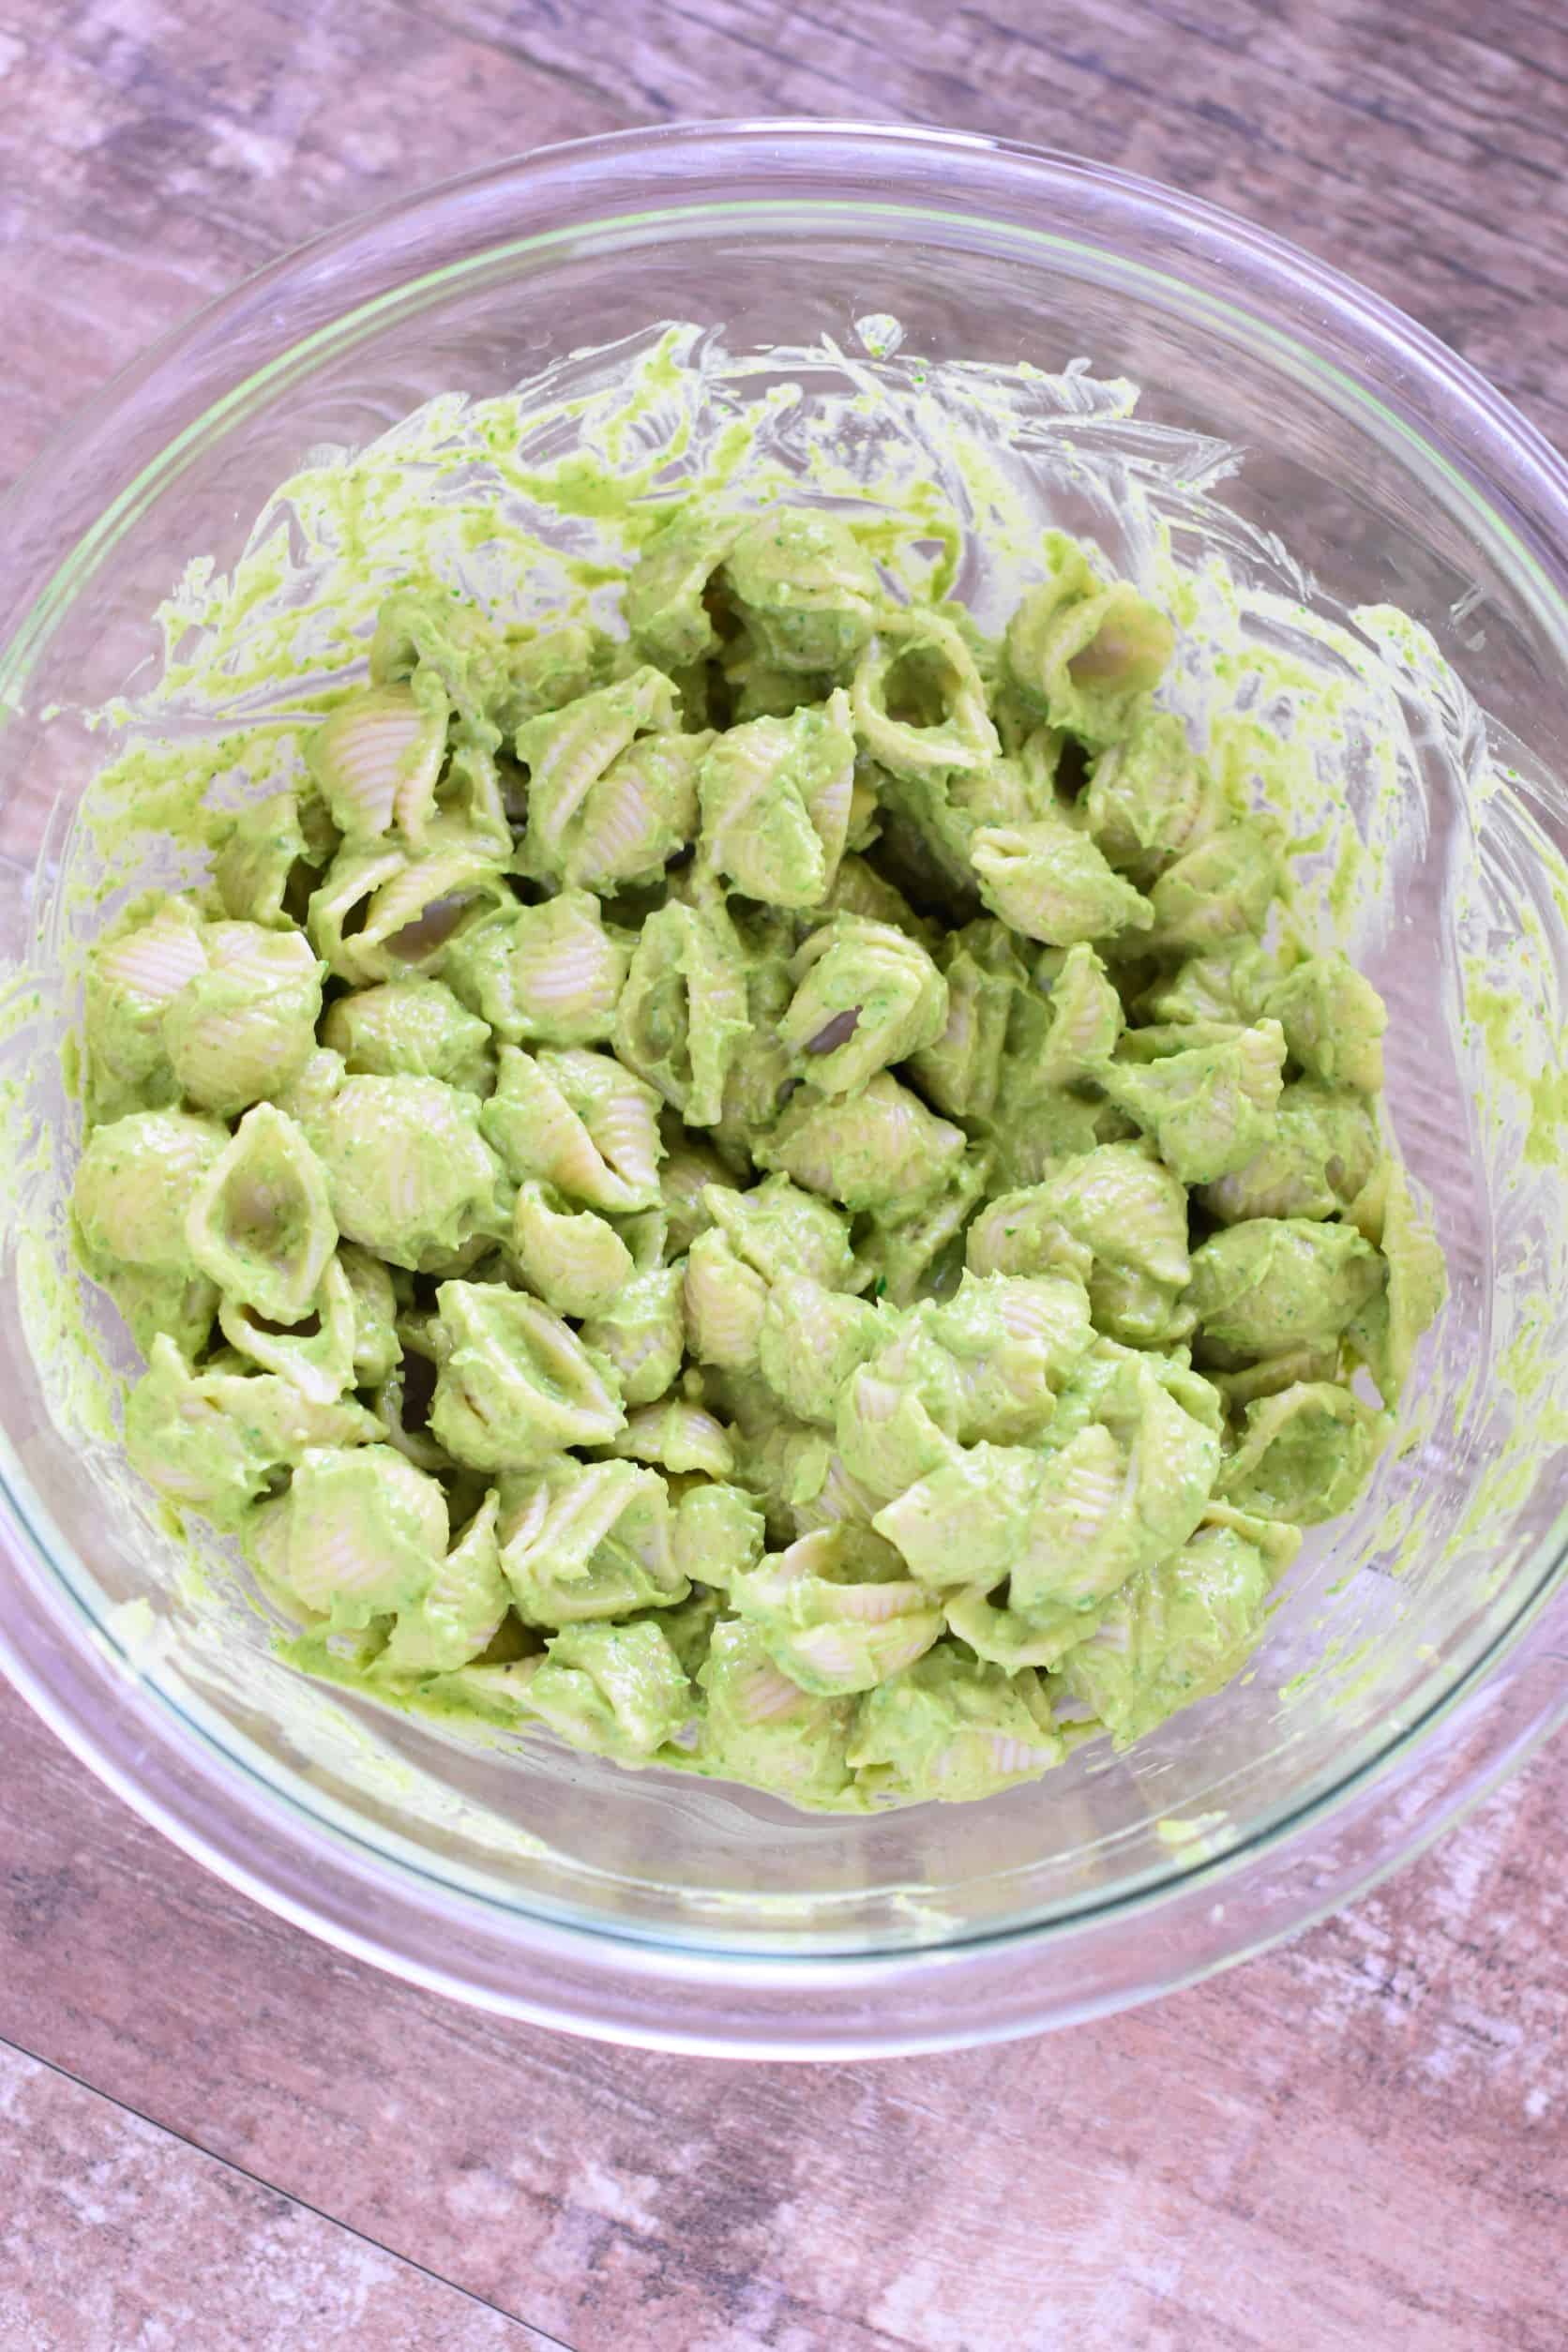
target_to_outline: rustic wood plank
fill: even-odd
[[[6,2180],[6,2269],[0,2281],[0,2352],[128,2352],[130,2346],[202,2345],[202,2352],[294,2352],[329,2343],[349,2352],[371,2352],[390,2343],[409,2352],[546,2352],[550,2340],[436,2280],[9,2045],[0,2042],[0,2177]]]
[[[209,10],[182,0],[93,0],[87,6],[0,4],[0,313],[8,324],[8,400],[0,418],[0,479],[36,454],[52,425],[166,329],[278,252],[377,202],[485,158],[625,123],[555,76],[532,71],[487,43],[431,29],[418,9],[389,0],[326,0],[304,13],[283,0],[249,0],[245,8]]]
[[[1053,2352],[1069,2342],[1163,2352],[1355,2352],[1407,2344],[1437,2352],[1558,2352],[1568,2278],[1568,2051],[1562,2032],[1568,1891],[1549,1857],[1568,1797],[1568,1751],[1541,1760],[1424,1861],[1342,1917],[1226,1978],[1125,2017],[1012,2048],[825,2069],[748,2068],[581,2044],[467,2011],[384,1978],[275,1921],[188,1863],[101,1790],[8,1696],[0,1705],[0,2030],[207,2148],[585,2352]]]
[[[1509,0],[1436,0],[1422,11],[1416,76],[1410,12],[1391,0],[1060,0],[1045,14],[1026,1],[866,0],[851,12],[813,0],[642,0],[628,29],[617,0],[318,0],[306,20],[284,0],[208,12],[185,0],[53,0],[24,9],[0,10],[0,78],[14,168],[0,174],[0,305],[8,323],[9,398],[0,424],[0,475],[36,451],[52,421],[170,324],[282,246],[421,180],[547,140],[683,115],[752,112],[933,120],[1072,147],[1232,206],[1351,269],[1466,352],[1560,440],[1568,435],[1568,19]]]
[[[1065,2344],[1168,2352],[1559,2351],[1568,2284],[1568,2066],[1563,2033],[1568,1914],[1556,1854],[1568,1792],[1561,1747],[1388,1888],[1283,1952],[1141,2013],[1018,2049],[824,2071],[743,2070],[574,2044],[450,2007],[343,1960],[227,1892],[119,1807],[6,1696],[0,1698],[0,2030],[182,2136],[173,2143],[50,2073],[22,2076],[23,2164],[0,2163],[35,2262],[34,2306],[14,2321],[0,2275],[0,2346],[47,2344],[56,2285],[94,2278],[92,2352],[177,2323],[185,2272],[231,2248],[236,2278],[325,2282],[290,2344],[522,2342],[527,2322],[586,2352],[1053,2352]],[[286,244],[429,178],[546,141],[656,119],[748,112],[935,120],[1075,149],[1226,204],[1353,271],[1462,349],[1561,445],[1568,427],[1568,15],[1543,0],[0,0],[0,311],[8,345],[0,479],[27,460],[65,412],[170,325]],[[86,2196],[130,2195],[130,2175],[164,2185],[168,2229],[99,2262]],[[424,2265],[498,2308],[463,2303],[373,2245]],[[264,2298],[234,2322],[250,2352]],[[329,2217],[269,2202],[262,2179]]]

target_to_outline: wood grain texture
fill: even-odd
[[[852,10],[810,0],[478,0],[245,1],[210,10],[190,0],[0,0],[0,314],[7,322],[8,399],[0,423],[0,473],[11,472],[39,446],[51,423],[162,330],[282,247],[424,180],[546,141],[680,116],[786,112],[931,121],[1069,147],[1234,207],[1356,273],[1466,353],[1561,443],[1568,433],[1568,14],[1543,0],[1243,0],[862,1]]]
[[[29,2057],[0,2042],[0,2179],[6,2179],[6,2268],[0,2282],[0,2352],[81,2352],[84,2345],[153,2352],[200,2344],[204,2352],[295,2352],[308,2344],[369,2348],[394,2342],[401,2352],[545,2352],[549,2339],[418,2270]]]
[[[20,2221],[28,2264],[0,2272],[0,2348],[46,2346],[68,2295],[71,2352],[193,2342],[178,2302],[195,2265],[227,2263],[260,2290],[234,2321],[236,2346],[512,2344],[529,2322],[581,2352],[1560,2352],[1568,2297],[1568,1913],[1559,1864],[1568,1753],[1547,1756],[1392,1886],[1282,1952],[1140,2013],[1021,2048],[825,2070],[743,2069],[578,2045],[454,2008],[349,1963],[226,1892],[121,1809],[7,1696],[0,1697],[0,2033],[105,2094],[9,2062],[3,2235]],[[280,248],[422,181],[545,141],[681,115],[785,112],[933,120],[1077,149],[1230,205],[1358,274],[1465,352],[1560,443],[1568,435],[1568,13],[1545,0],[0,0],[0,477],[35,455],[54,422],[151,339]],[[320,2291],[269,2338],[272,2287],[309,2277]]]
[[[1012,2048],[825,2069],[754,2068],[584,2045],[470,2012],[385,1979],[313,1943],[214,1882],[129,1816],[8,1697],[0,1720],[10,1788],[0,1905],[0,2030],[216,2154],[583,2352],[1048,2352],[1136,2346],[1138,2352],[1560,2352],[1568,2283],[1568,1887],[1539,1864],[1560,1835],[1563,1759],[1544,1759],[1390,1887],[1282,1952],[1136,2014]]]

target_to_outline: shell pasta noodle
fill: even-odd
[[[411,580],[385,598],[364,682],[325,694],[297,781],[230,822],[205,883],[131,905],[93,949],[84,999],[87,1137],[74,1181],[76,1245],[147,1357],[127,1409],[127,1449],[174,1520],[199,1514],[241,1546],[293,1664],[400,1705],[842,1811],[976,1798],[1039,1776],[1096,1735],[1124,1748],[1244,1668],[1305,1530],[1351,1508],[1394,1434],[1416,1350],[1444,1295],[1443,1259],[1407,1178],[1381,1104],[1383,1006],[1367,980],[1307,931],[1290,895],[1290,839],[1256,783],[1269,746],[1258,722],[1218,718],[1202,746],[1160,698],[1179,640],[1168,615],[1055,532],[1000,637],[883,573],[872,524],[808,505],[743,512],[688,500],[658,520],[624,580],[623,627],[507,628],[447,588]]]

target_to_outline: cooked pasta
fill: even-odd
[[[285,1326],[308,1315],[338,1237],[324,1168],[297,1124],[275,1105],[263,1103],[247,1112],[222,1152],[205,1169],[192,1190],[184,1224],[189,1256],[225,1297]]]
[[[1249,797],[1256,720],[1201,750],[1156,695],[1177,642],[1168,616],[1058,533],[999,641],[957,605],[898,600],[852,513],[691,505],[659,520],[626,582],[626,641],[580,619],[505,627],[436,582],[409,581],[384,604],[365,682],[339,685],[300,761],[217,831],[211,884],[128,909],[93,954],[84,991],[88,1135],[74,1181],[77,1242],[149,1359],[127,1412],[128,1452],[164,1501],[236,1534],[301,1663],[388,1699],[555,1737],[619,1762],[736,1778],[798,1804],[849,1809],[975,1798],[1040,1774],[1097,1730],[1124,1747],[1242,1666],[1304,1528],[1351,1508],[1372,1472],[1443,1287],[1442,1262],[1381,1120],[1383,1005],[1364,977],[1297,931],[1283,825]]]
[[[725,1082],[737,1044],[749,1033],[745,957],[734,927],[721,906],[693,906],[672,899],[644,921],[618,1003],[612,1039],[619,1058],[653,1084],[688,1126],[716,1125],[723,1115]]]
[[[600,1043],[610,1039],[631,954],[631,942],[602,920],[599,903],[589,892],[567,888],[539,905],[524,906],[512,899],[455,935],[442,963],[449,985],[500,1042],[574,1046]]]
[[[286,928],[293,920],[287,898],[295,876],[316,864],[301,821],[301,795],[292,790],[249,805],[238,813],[233,830],[215,861],[214,880],[225,915],[272,927]]]
[[[334,1000],[320,1025],[321,1043],[342,1056],[346,1070],[354,1075],[410,1075],[438,1078],[481,1094],[490,1092],[492,1071],[488,1024],[467,1012],[451,989],[440,981],[409,977],[374,985]]]
[[[701,822],[700,870],[764,903],[799,910],[819,905],[830,887],[846,847],[856,747],[847,696],[837,688],[821,707],[804,706],[786,717],[761,717],[735,726],[720,736],[704,756],[697,776]]]

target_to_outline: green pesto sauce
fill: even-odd
[[[126,1425],[133,1463],[172,1503],[237,1533],[264,1590],[297,1625],[293,1662],[403,1707],[753,1785],[829,1810],[977,1797],[1038,1773],[1101,1731],[1125,1746],[1244,1668],[1304,1526],[1349,1508],[1396,1427],[1413,1351],[1442,1300],[1442,1271],[1380,1107],[1381,1004],[1346,960],[1314,950],[1325,918],[1347,931],[1393,840],[1394,752],[1378,737],[1352,822],[1332,814],[1355,680],[1271,650],[1215,651],[1236,601],[1220,570],[1183,575],[1155,542],[1134,589],[1073,542],[1020,529],[1005,470],[979,432],[958,452],[966,511],[878,440],[885,393],[852,397],[868,448],[792,442],[797,387],[776,384],[716,432],[703,429],[688,343],[675,331],[611,386],[548,401],[434,402],[360,459],[285,484],[232,577],[193,563],[164,614],[167,658],[147,718],[264,709],[247,725],[136,748],[98,778],[83,821],[108,905],[132,835],[164,837],[173,890],[115,905],[91,960],[84,1063],[92,1166],[76,1197],[81,1247],[150,1358]],[[1015,601],[949,602],[964,549],[980,542]],[[476,435],[491,474],[482,506],[445,490]],[[290,569],[287,517],[325,554],[311,598]],[[899,398],[936,414],[918,366]]]

